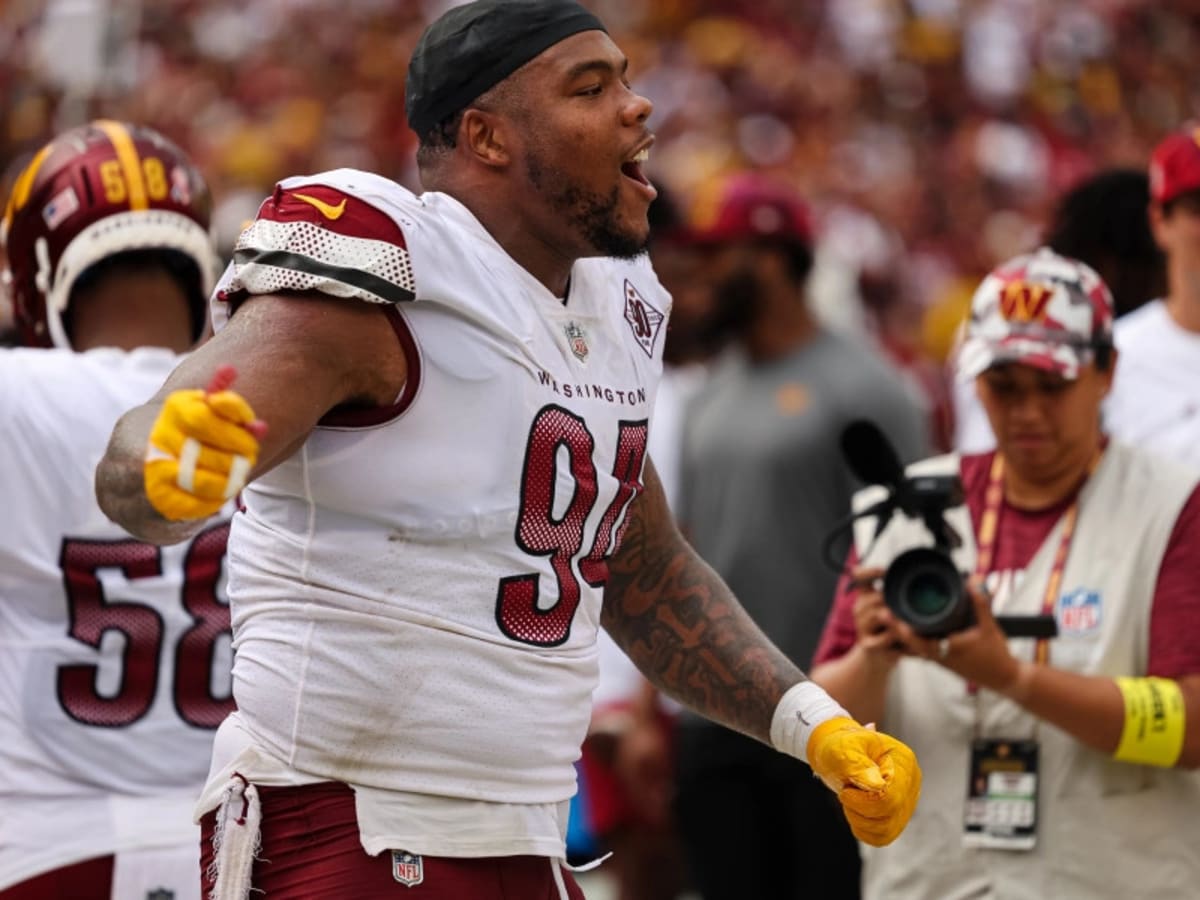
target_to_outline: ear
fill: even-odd
[[[509,123],[500,115],[472,107],[464,113],[458,136],[459,147],[463,149],[471,156],[488,167],[499,168],[507,166],[511,161]]]

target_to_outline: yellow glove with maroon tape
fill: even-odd
[[[911,748],[894,738],[858,723],[816,684],[806,681],[795,685],[784,694],[776,708],[771,727],[771,743],[778,749],[806,761],[815,773],[837,795],[853,834],[861,841],[874,846],[883,846],[895,840],[905,828],[915,809],[921,786],[921,772]]]
[[[163,517],[174,521],[206,518],[216,513],[242,489],[258,458],[259,439],[266,430],[242,395],[228,389],[237,375],[232,366],[222,366],[214,376],[207,390],[177,390],[168,395],[151,430],[144,468],[144,485],[148,500]]]

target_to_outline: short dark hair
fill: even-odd
[[[487,111],[502,111],[510,114],[523,108],[523,94],[519,87],[519,76],[513,75],[498,83],[463,108],[449,115],[418,137],[417,163],[419,168],[427,168],[457,146],[457,138],[464,116],[468,109],[475,108]]]
[[[466,110],[460,110],[446,118],[425,133],[418,136],[417,162],[419,167],[424,168],[435,162],[438,157],[453,149],[457,146],[457,134]]]
[[[1045,243],[1058,253],[1080,260],[1098,271],[1113,294],[1116,315],[1120,316],[1165,293],[1165,260],[1151,233],[1146,212],[1150,197],[1148,175],[1141,170],[1117,168],[1104,170],[1085,180],[1061,198],[1048,228]]]

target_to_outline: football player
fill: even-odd
[[[222,576],[228,520],[209,519],[189,542],[163,549],[136,540],[106,519],[96,504],[92,473],[119,414],[150,396],[201,334],[207,299],[219,265],[210,231],[210,198],[205,182],[181,149],[149,129],[105,120],[66,131],[36,153],[16,178],[4,206],[3,237],[8,260],[3,281],[10,293],[21,347],[0,350],[0,416],[5,434],[0,489],[5,511],[0,520],[0,899],[199,898],[198,834],[190,810],[206,774],[214,729],[231,709],[229,621]]]
[[[563,865],[566,814],[596,676],[597,630],[602,623],[659,689],[808,762],[837,789],[860,834],[879,843],[896,837],[915,805],[920,777],[908,748],[853,721],[761,635],[727,589],[678,536],[646,450],[670,303],[643,252],[654,190],[642,170],[651,148],[650,103],[629,87],[624,56],[595,16],[571,0],[481,0],[452,8],[425,31],[409,64],[407,118],[419,137],[420,197],[377,175],[348,169],[282,181],[242,237],[216,296],[217,334],[179,367],[153,400],[121,418],[96,479],[105,510],[145,538],[168,542],[193,535],[228,496],[249,483],[230,538],[231,591],[236,627],[235,694],[239,705],[215,738],[213,774],[199,805],[219,897],[368,898],[395,896],[398,881],[413,899],[580,898],[579,888]],[[213,377],[228,389],[204,394]]]

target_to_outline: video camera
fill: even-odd
[[[947,510],[964,504],[963,486],[957,475],[907,475],[894,448],[874,422],[859,419],[848,425],[841,435],[841,449],[851,471],[863,482],[884,486],[888,491],[886,498],[851,516],[830,537],[834,537],[861,518],[876,518],[875,537],[880,535],[897,512],[922,521],[933,540],[933,545],[906,550],[891,561],[885,572],[883,590],[885,605],[923,637],[942,637],[971,626],[975,620],[965,578],[950,555],[963,541],[944,516]],[[1047,638],[1057,635],[1056,619],[1051,615],[995,617],[1006,636]]]

